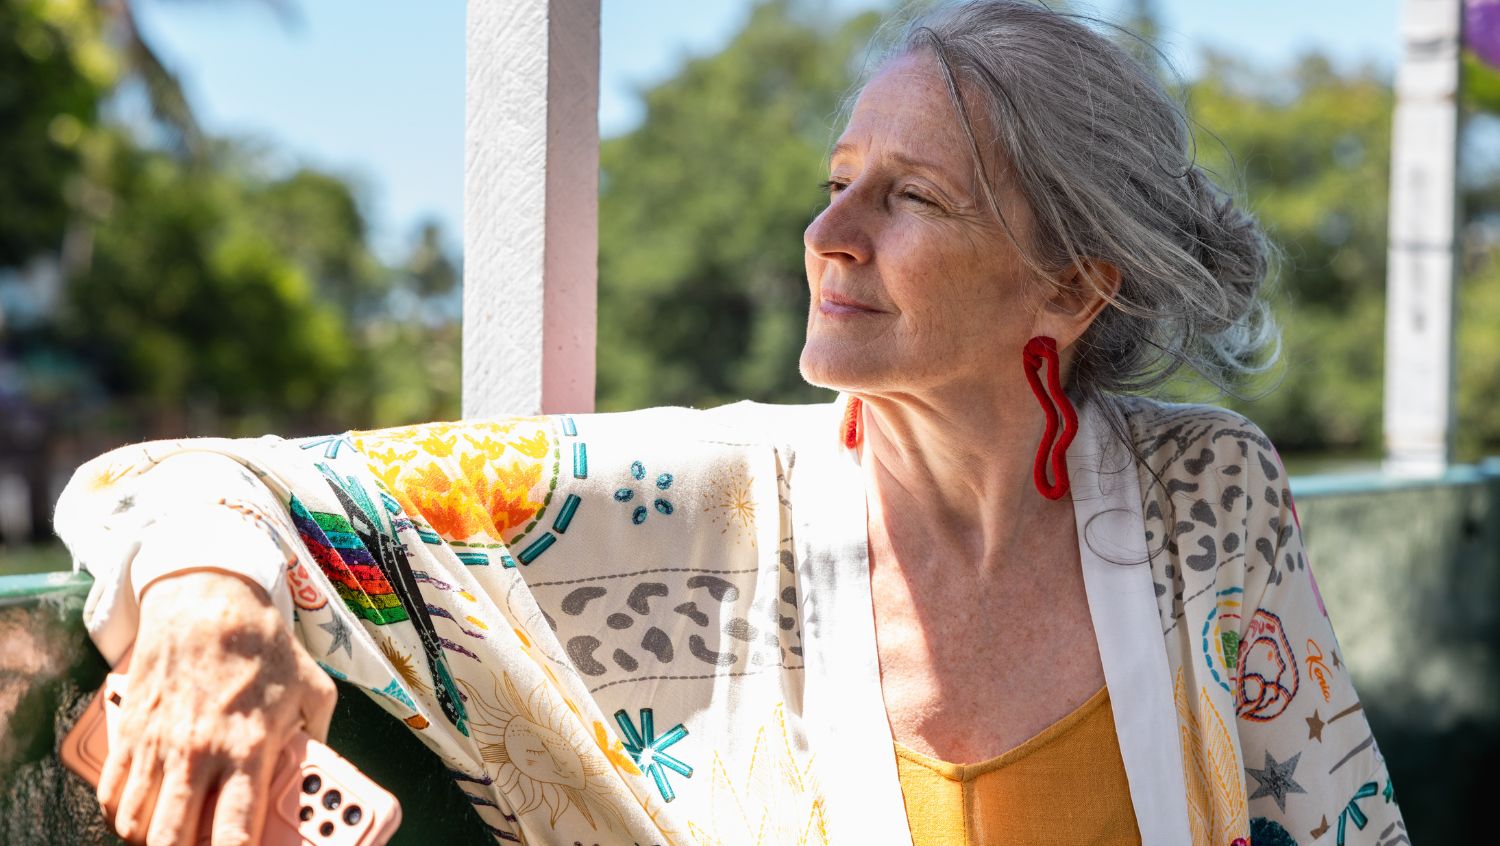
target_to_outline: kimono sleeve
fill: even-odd
[[[134,640],[142,591],[159,578],[186,570],[208,569],[234,574],[260,587],[289,625],[293,615],[290,595],[283,576],[286,563],[295,557],[295,537],[285,524],[285,508],[254,468],[266,445],[259,440],[202,439],[154,441],[127,445],[99,455],[76,470],[58,500],[54,515],[54,530],[70,551],[75,572],[88,572],[94,579],[84,610],[84,625],[105,658],[114,664]]]
[[[1246,491],[1260,500],[1249,518],[1265,524],[1250,531],[1255,549],[1250,549],[1238,645],[1237,724],[1244,761],[1253,844],[1266,844],[1392,844],[1408,842],[1391,779],[1356,692],[1308,561],[1286,471],[1272,445],[1262,436],[1260,461],[1252,461]]]

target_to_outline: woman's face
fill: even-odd
[[[921,394],[946,388],[1000,388],[1024,378],[1020,363],[1023,344],[1035,334],[1054,334],[1061,348],[1077,337],[1043,307],[1050,290],[1028,267],[983,197],[967,140],[936,60],[924,52],[892,60],[863,90],[830,160],[830,203],[805,230],[805,262],[811,297],[807,339],[801,358],[802,375],[813,384],[872,395]],[[1026,205],[1002,173],[997,194],[1012,232],[1022,245],[1031,242],[1031,220]],[[974,129],[982,144],[986,129],[977,122]]]

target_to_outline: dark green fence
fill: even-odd
[[[1456,467],[1438,479],[1402,480],[1381,476],[1297,477],[1292,481],[1313,566],[1351,671],[1390,767],[1414,844],[1491,842],[1491,768],[1500,755],[1500,517],[1500,461],[1474,467]],[[112,843],[88,786],[63,770],[55,755],[57,739],[66,732],[107,669],[81,627],[81,610],[89,581],[67,574],[0,578],[0,843],[14,846]],[[396,843],[491,843],[434,756],[360,691],[342,686],[330,744],[401,799],[406,819]]]

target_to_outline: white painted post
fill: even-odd
[[[599,42],[599,0],[469,0],[467,8],[467,93],[464,248],[463,415],[467,418],[497,415],[592,411],[594,398],[596,325]]]
[[[1393,127],[1388,262],[1384,408],[1385,467],[1396,474],[1440,473],[1452,457],[1454,342],[1453,338],[1456,257],[1458,98],[1460,77],[1461,0],[1406,0],[1402,22],[1403,54],[1396,81],[1397,101]]]

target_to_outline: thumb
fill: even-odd
[[[337,701],[338,694],[337,688],[331,678],[314,664],[309,668],[307,663],[304,667],[304,691],[300,706],[307,734],[321,743],[325,743]]]

